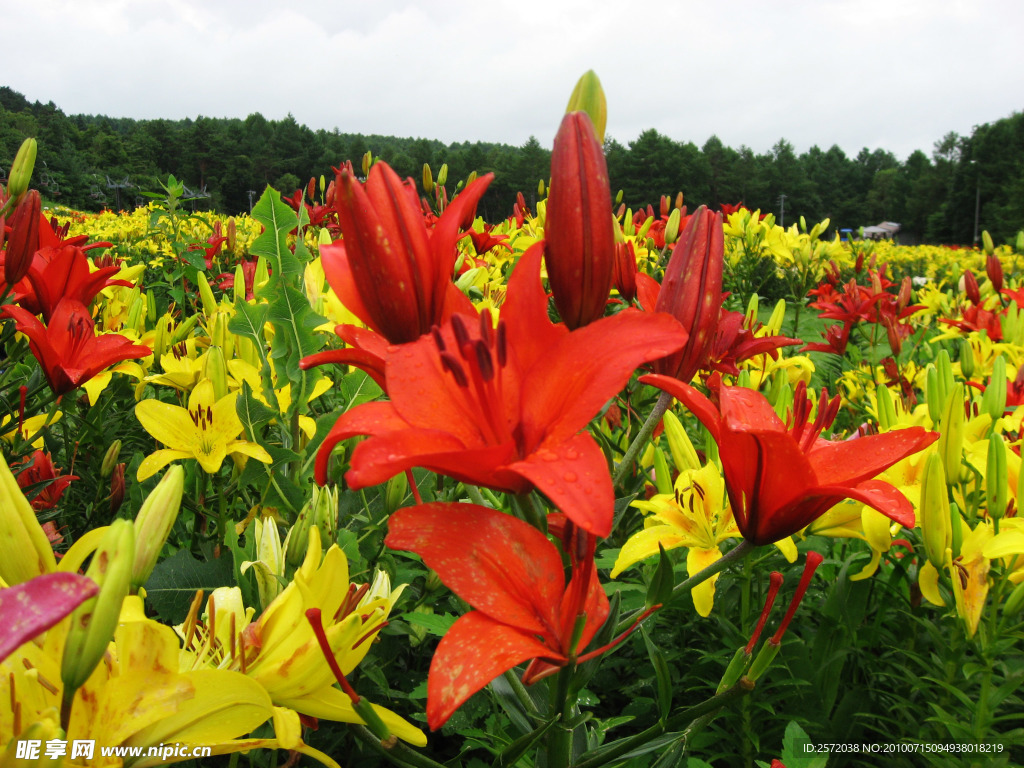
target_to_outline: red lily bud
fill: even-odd
[[[660,199],[660,214],[662,217],[666,217],[669,215],[669,211],[670,201],[667,195],[662,195]]]
[[[565,324],[571,329],[582,327],[603,316],[613,279],[615,244],[610,188],[606,162],[589,117],[584,111],[566,114],[555,140],[551,168],[552,181],[547,206],[547,222],[545,228],[545,255],[550,285],[556,306]]]
[[[776,632],[770,640],[772,644],[779,645],[808,587],[816,569],[823,562],[823,557],[819,553],[812,551],[807,554],[804,570],[788,610]]]
[[[1003,282],[1003,272],[1000,260],[996,255],[992,254],[987,257],[986,266],[986,272],[995,292],[998,293],[1002,290]]]
[[[7,242],[6,254],[4,262],[4,280],[9,285],[13,285],[25,277],[29,270],[35,253],[39,248],[39,231],[41,199],[38,191],[33,189],[26,194],[16,208],[10,220],[11,232]]]
[[[237,235],[235,222],[234,218],[229,218],[227,226],[227,240],[226,242],[228,253],[234,253]]]
[[[964,272],[964,283],[966,296],[974,305],[979,305],[981,302],[980,290],[976,278],[970,270]]]
[[[682,191],[678,191],[675,200],[674,207],[678,209],[682,209],[684,202],[684,195]]]
[[[306,190],[306,194],[310,201],[315,202],[316,180],[314,177],[310,177]]]
[[[774,601],[783,582],[783,577],[781,573],[774,571],[770,574],[769,589],[761,615],[746,647],[745,652],[748,656],[751,655],[754,649],[773,606]]]
[[[912,291],[912,281],[910,276],[905,276],[901,282],[901,286],[897,298],[897,311],[902,312],[909,304]]]
[[[689,334],[689,340],[680,352],[655,362],[655,371],[689,382],[705,362],[717,330],[722,300],[721,293],[724,245],[724,237],[721,214],[712,212],[702,205],[690,218],[670,258],[656,306],[655,312],[666,312],[677,318]]]
[[[898,356],[902,348],[902,341],[896,325],[896,319],[891,315],[886,314],[882,316],[882,322],[885,327],[889,344],[894,356]]]
[[[864,265],[864,260],[865,256],[863,252],[859,252],[855,264],[855,272],[859,274],[862,270]]]
[[[636,282],[637,266],[635,249],[631,241],[615,244],[614,284],[620,295],[625,302],[631,304],[636,296],[637,287]]]
[[[111,515],[116,515],[122,504],[124,499],[125,489],[125,481],[124,477],[125,463],[122,462],[115,465],[111,474],[110,495],[110,505]]]

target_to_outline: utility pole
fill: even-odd
[[[780,210],[780,226],[784,228],[784,206],[785,200],[787,196],[785,193],[781,193],[779,198]]]

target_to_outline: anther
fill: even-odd
[[[447,371],[452,374],[458,386],[463,387],[467,387],[469,382],[465,372],[457,358],[449,352],[442,352],[440,357],[442,366]]]

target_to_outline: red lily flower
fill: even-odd
[[[528,668],[523,681],[529,683],[570,662],[580,662],[607,649],[603,648],[579,659],[578,652],[586,647],[609,615],[609,602],[599,582],[593,560],[595,540],[593,536],[574,537],[581,551],[571,548],[572,576],[567,587],[559,550],[538,530],[510,515],[472,504],[436,503],[398,510],[391,516],[386,543],[390,548],[418,553],[447,586],[475,609],[458,618],[439,643],[428,673],[427,725],[437,730],[466,700],[500,674],[531,658],[538,662]],[[583,631],[575,646],[571,645],[574,628],[579,616],[585,616]]]
[[[105,267],[91,272],[87,256],[79,246],[63,245],[57,247],[43,246],[36,252],[26,278],[15,288],[15,301],[31,314],[42,314],[45,320],[49,321],[58,303],[63,299],[75,300],[87,306],[102,289],[109,285],[132,286],[128,281],[112,280],[111,276],[120,271],[120,266]]]
[[[845,355],[852,323],[847,321],[846,323],[827,326],[823,335],[825,342],[816,342],[807,344],[798,351],[803,352],[814,351],[835,354],[841,356]]]
[[[938,438],[938,434],[916,427],[834,443],[819,437],[822,430],[830,426],[838,410],[839,398],[828,401],[825,391],[820,399],[814,424],[808,425],[810,406],[804,386],[795,392],[792,421],[787,429],[763,394],[746,388],[722,386],[717,376],[709,382],[717,405],[688,385],[663,375],[642,376],[640,380],[669,392],[694,413],[712,435],[718,445],[733,514],[743,537],[757,545],[766,545],[798,532],[844,498],[856,499],[910,529],[916,524],[912,504],[892,485],[872,478],[895,463],[925,448]]]
[[[342,241],[321,247],[324,269],[329,282],[345,306],[376,332],[393,344],[415,341],[455,311],[466,311],[471,304],[452,282],[460,222],[476,204],[493,177],[490,173],[478,179],[455,198],[438,220],[432,233],[425,226],[412,182],[405,184],[387,164],[380,162],[374,165],[365,184],[358,182],[351,168],[345,167],[337,175],[335,198],[344,237]]]
[[[21,463],[21,469],[16,479],[20,488],[25,489],[40,483],[48,483],[44,488],[36,490],[36,495],[31,501],[32,507],[37,511],[54,509],[69,484],[79,477],[71,475],[60,475],[53,463],[50,454],[42,450],[36,450]]]
[[[94,322],[86,306],[81,301],[71,298],[58,301],[46,327],[30,312],[19,306],[4,305],[1,315],[15,319],[18,331],[28,336],[31,350],[41,365],[52,390],[58,395],[71,391],[115,363],[130,359],[138,359],[153,353],[147,346],[133,344],[128,338],[117,334],[95,335]]]
[[[555,139],[551,163],[552,182],[547,204],[545,230],[545,259],[550,287],[561,318],[571,331],[603,317],[612,285],[615,256],[615,238],[609,177],[602,147],[586,112],[577,111],[566,114]]]
[[[552,324],[547,316],[547,300],[539,276],[542,246],[532,246],[521,258],[510,279],[497,331],[487,311],[477,318],[458,315],[419,341],[387,349],[385,375],[391,402],[366,403],[343,414],[327,436],[317,456],[316,478],[324,484],[330,452],[339,441],[358,435],[371,435],[356,447],[346,479],[353,489],[374,485],[412,467],[422,467],[470,483],[519,494],[537,488],[581,528],[603,537],[611,531],[614,497],[606,459],[593,437],[583,429],[604,404],[621,389],[637,366],[675,351],[686,341],[686,333],[673,318],[628,309],[570,333],[563,324]]]
[[[33,257],[39,246],[39,232],[41,199],[38,190],[29,190],[15,209],[10,219],[9,227],[11,231],[7,239],[3,263],[4,279],[7,284],[13,286],[25,277],[31,265]],[[3,237],[0,233],[0,246],[3,246]],[[0,216],[0,228],[3,228],[3,220]]]
[[[778,358],[780,348],[801,343],[800,339],[782,336],[757,336],[756,333],[763,325],[753,317],[753,327],[747,327],[745,314],[727,310],[723,307],[720,311],[720,316],[717,330],[706,360],[705,368],[734,376],[739,376],[738,363],[766,353],[774,360]]]

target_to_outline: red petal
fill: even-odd
[[[84,576],[68,573],[53,573],[42,575],[12,587],[0,590],[0,626],[5,627],[0,637],[0,663],[22,644],[56,624],[87,599],[96,594],[98,587],[95,582]]]
[[[689,385],[671,377],[658,374],[649,374],[640,377],[639,381],[667,392],[681,402],[686,408],[692,412],[711,434],[716,443],[720,441],[720,435],[722,430],[721,416],[714,404],[705,396]]]
[[[496,620],[529,633],[557,639],[558,609],[565,587],[562,560],[557,550],[541,532],[521,520],[483,506],[455,503],[433,503],[398,510],[391,516],[386,544],[391,548],[415,552],[423,558],[425,564],[436,571],[444,584],[475,608]]]
[[[496,677],[524,661],[540,656],[565,662],[528,633],[498,622],[477,611],[473,611],[461,617],[453,624],[439,644],[432,660],[428,680],[427,718],[429,727],[435,730],[443,725],[462,704]]]
[[[660,294],[661,286],[654,278],[645,273],[637,273],[636,277],[637,293],[638,302],[645,312],[653,312]]]
[[[543,253],[543,243],[539,242],[530,247],[519,259],[509,278],[505,302],[501,307],[500,318],[506,325],[508,346],[521,370],[527,370],[539,359],[549,354],[551,349],[569,331],[564,325],[551,323],[547,315],[548,300],[540,280],[540,266]]]
[[[523,381],[523,401],[522,424],[524,444],[529,448],[548,438],[565,439],[584,428],[607,401],[622,389],[635,369],[642,363],[663,357],[682,346],[686,339],[686,333],[675,319],[665,314],[648,314],[629,308],[611,317],[598,320],[565,336],[528,370]]]
[[[589,433],[584,432],[565,440],[548,440],[524,460],[510,464],[508,468],[525,478],[549,498],[551,502],[576,524],[595,535],[604,537],[610,534],[613,522],[614,496],[606,458],[597,443]]]
[[[919,426],[832,443],[819,442],[807,456],[820,485],[838,485],[857,484],[864,480],[872,478],[901,460],[922,450],[938,439],[938,433],[926,431]]]

